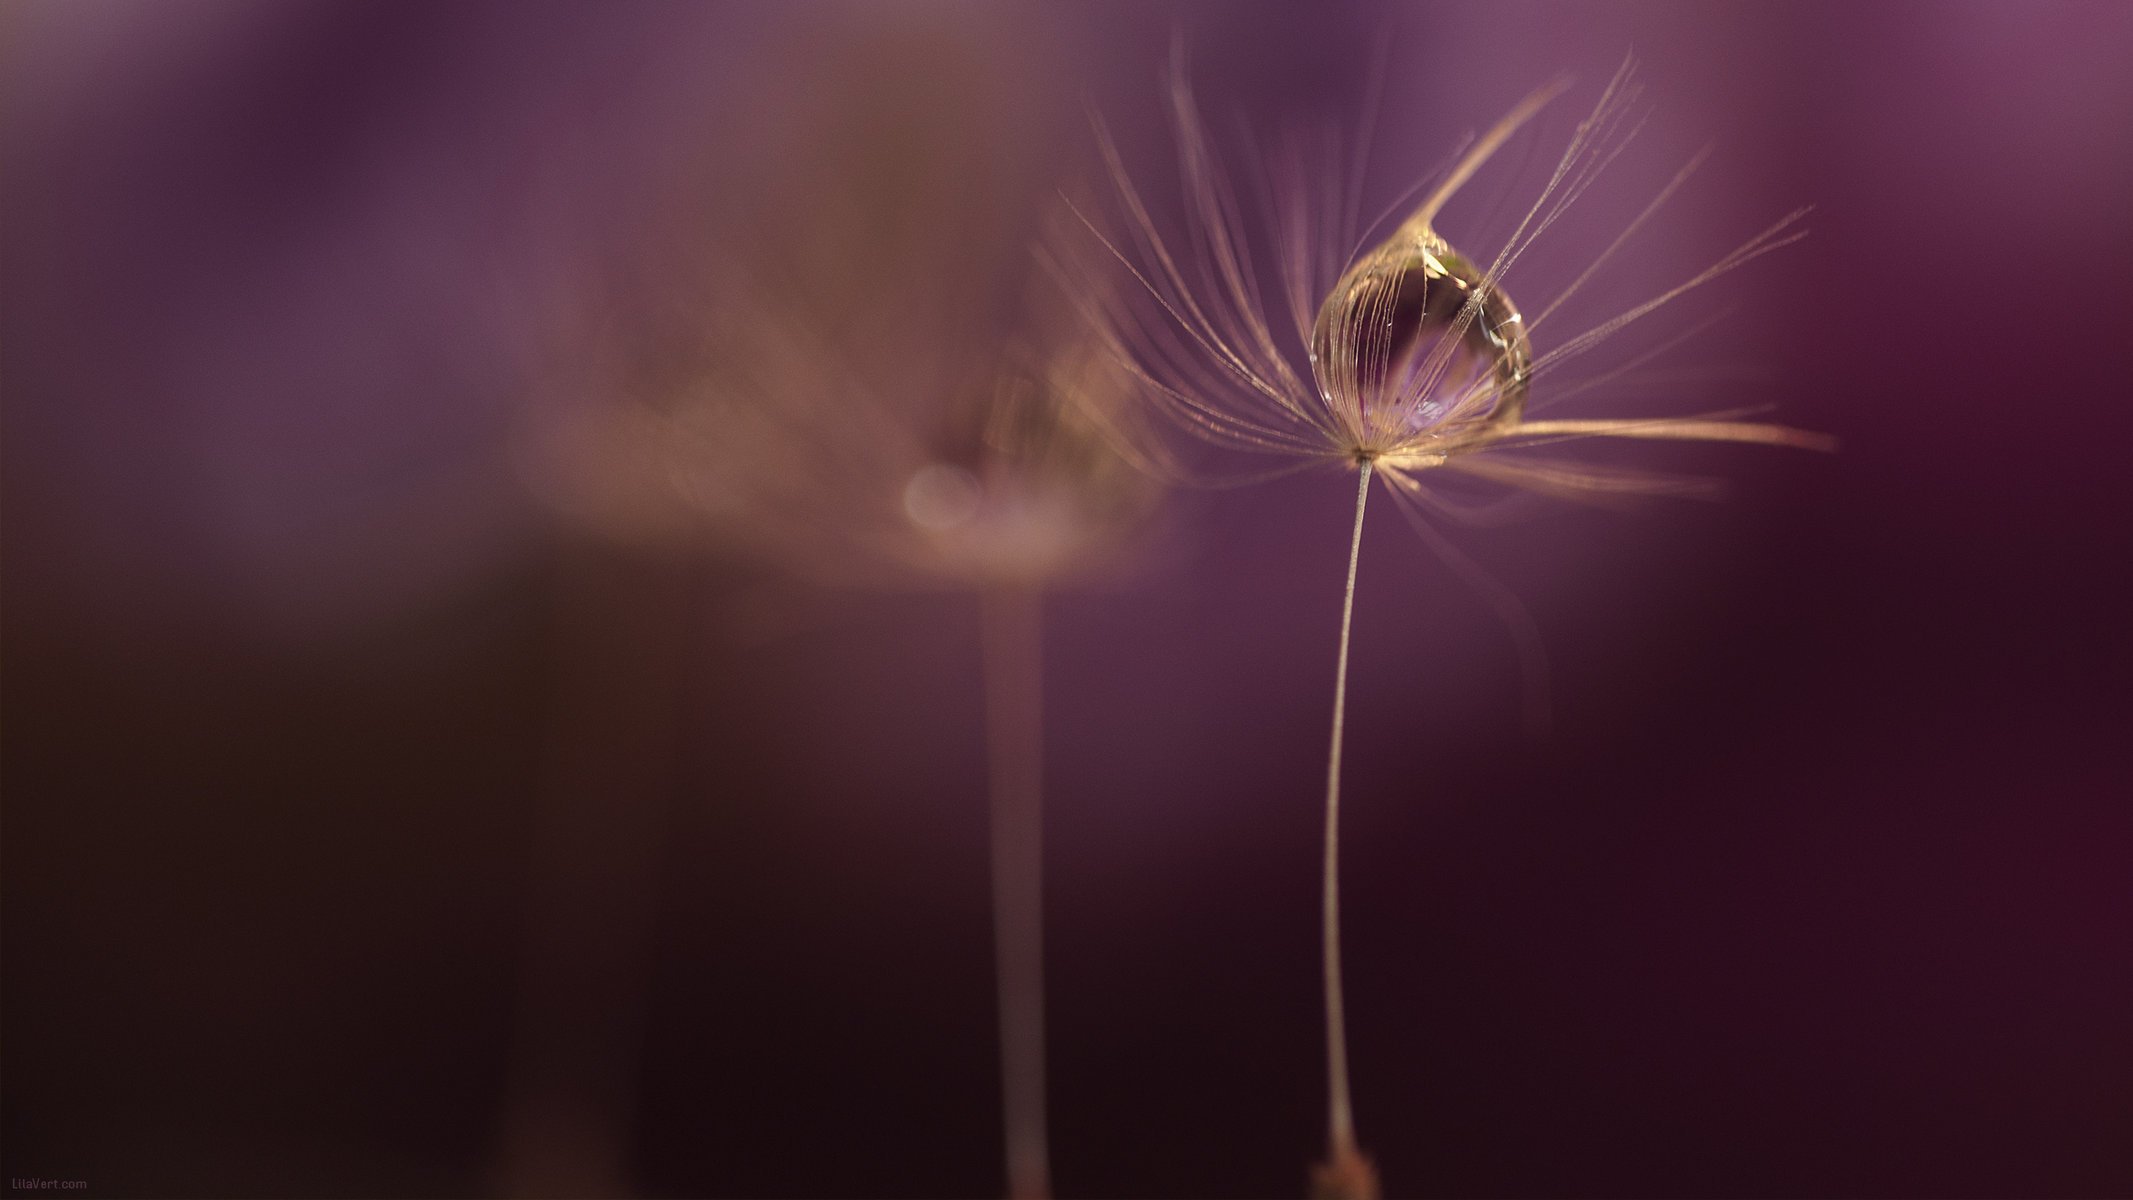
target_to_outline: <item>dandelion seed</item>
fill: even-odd
[[[1692,161],[1563,292],[1529,320],[1504,286],[1513,269],[1633,135],[1639,88],[1627,61],[1572,137],[1549,178],[1502,249],[1486,261],[1468,258],[1434,227],[1444,204],[1564,86],[1538,90],[1470,144],[1396,228],[1365,251],[1337,192],[1359,164],[1307,160],[1291,146],[1258,194],[1271,226],[1285,331],[1269,318],[1237,185],[1218,163],[1180,69],[1174,67],[1170,96],[1185,187],[1189,236],[1182,244],[1164,238],[1101,125],[1098,140],[1116,183],[1125,233],[1112,237],[1083,215],[1105,253],[1054,261],[1062,277],[1089,283],[1085,311],[1156,411],[1195,438],[1231,449],[1289,457],[1296,468],[1336,462],[1356,471],[1356,503],[1341,621],[1326,788],[1322,910],[1328,1077],[1329,1158],[1314,1175],[1314,1193],[1326,1197],[1375,1197],[1377,1179],[1356,1138],[1349,1087],[1339,934],[1339,807],[1350,632],[1364,516],[1374,477],[1447,555],[1422,519],[1426,508],[1444,507],[1428,481],[1446,471],[1564,498],[1601,502],[1636,495],[1695,494],[1698,482],[1531,456],[1526,449],[1588,438],[1713,441],[1828,448],[1827,438],[1726,413],[1662,419],[1535,419],[1527,414],[1535,385],[1681,295],[1800,237],[1803,211],[1791,213],[1700,273],[1551,346],[1540,335],[1564,303],[1591,282],[1696,168]],[[1106,292],[1092,273],[1103,259],[1123,267],[1141,286],[1122,293]],[[1166,443],[1158,441],[1146,455],[1178,469]]]
[[[619,291],[629,319],[600,321],[619,345],[593,380],[556,389],[571,400],[600,393],[599,412],[529,437],[527,473],[564,513],[601,529],[706,545],[826,584],[975,595],[982,652],[986,795],[990,820],[1005,1191],[1018,1198],[1049,1194],[1041,919],[1042,611],[1052,591],[1118,569],[1160,495],[1115,428],[1132,381],[1036,265],[1058,169],[1030,75],[1003,68],[999,40],[971,36],[972,11],[869,20],[789,84],[796,111],[763,113],[761,161],[727,162],[700,186],[675,186],[647,258]]]
[[[626,427],[646,466],[639,476],[662,481],[705,536],[823,583],[975,594],[981,644],[1006,1192],[1021,1199],[1049,1195],[1042,931],[1042,610],[1050,591],[1113,568],[1152,512],[1159,490],[1127,458],[1114,426],[1133,382],[1042,273],[1030,246],[1043,237],[1052,172],[1021,160],[1040,142],[1012,123],[1009,86],[967,39],[943,23],[938,36],[900,35],[860,46],[819,81],[826,127],[796,140],[790,175],[760,183],[761,217],[697,262],[686,254],[671,317],[632,359]]]
[[[783,323],[753,333],[754,350],[780,365],[754,379],[749,423],[721,412],[726,438],[684,437],[688,413],[673,413],[676,434],[664,441],[681,477],[721,481],[706,518],[729,520],[735,493],[746,497],[745,535],[810,574],[842,582],[916,583],[972,591],[979,597],[991,803],[992,854],[1008,1195],[1024,1200],[1050,1195],[1046,1122],[1041,898],[1041,619],[1044,594],[1111,563],[1152,511],[1156,493],[1148,476],[1119,455],[1099,414],[1125,397],[1125,378],[1101,348],[1037,331],[1018,346],[990,348],[991,361],[972,364],[973,382],[920,394],[888,395],[846,369],[836,344]]]

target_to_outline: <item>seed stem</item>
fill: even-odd
[[[1041,602],[1034,588],[1004,585],[987,588],[980,596],[991,803],[991,857],[1005,1159],[1009,1200],[1045,1200],[1050,1194],[1047,1140],[1042,889]]]
[[[1343,604],[1326,791],[1322,915],[1323,963],[1328,1059],[1330,1158],[1335,1163],[1357,1156],[1347,1059],[1341,961],[1339,906],[1339,796],[1349,654],[1353,607],[1361,541],[1373,462],[1367,459],[1360,466],[1354,523]]]

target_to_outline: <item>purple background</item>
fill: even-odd
[[[1455,538],[1531,606],[1553,657],[1556,733],[1538,746],[1520,735],[1518,668],[1502,626],[1384,507],[1366,533],[1349,726],[1349,992],[1359,1130],[1394,1194],[1956,1196],[2133,1194],[2133,469],[2132,6],[2120,4],[1062,5],[318,4],[17,3],[5,13],[4,436],[5,1175],[89,1180],[92,1196],[426,1195],[613,1188],[672,1195],[985,1195],[998,1188],[974,604],[959,596],[811,592],[735,557],[558,515],[517,441],[575,358],[565,313],[604,264],[641,257],[679,179],[704,200],[705,230],[798,158],[827,53],[900,37],[985,65],[1035,159],[1083,161],[1089,100],[1159,192],[1168,166],[1156,74],[1182,29],[1202,106],[1219,125],[1354,121],[1377,41],[1392,39],[1372,194],[1381,203],[1534,85],[1569,70],[1582,86],[1542,123],[1553,146],[1627,49],[1639,53],[1655,119],[1563,237],[1589,254],[1703,143],[1717,153],[1621,273],[1629,300],[1697,268],[1798,203],[1814,203],[1813,235],[1692,302],[1733,316],[1680,361],[1765,369],[1753,388],[1652,398],[1642,412],[1773,402],[1786,422],[1839,435],[1838,456],[1674,447],[1642,459],[1730,478],[1730,501],[1612,513],[1563,508]],[[1253,489],[1183,496],[1130,573],[1050,607],[1051,973],[1055,1172],[1069,1195],[1297,1195],[1322,1135],[1315,901],[1319,786],[1349,487],[1315,474]],[[1513,211],[1480,191],[1444,227]]]

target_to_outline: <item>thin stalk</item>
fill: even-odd
[[[1353,607],[1362,533],[1373,465],[1367,458],[1360,466],[1354,523],[1343,604],[1326,791],[1322,908],[1323,963],[1328,1059],[1329,1131],[1329,1162],[1320,1169],[1316,1192],[1330,1197],[1375,1195],[1375,1178],[1360,1153],[1355,1136],[1347,1057],[1341,959],[1339,905],[1339,794],[1347,680]]]
[[[1034,588],[1000,585],[981,593],[981,614],[990,776],[992,880],[1006,1170],[1009,1200],[1045,1200],[1050,1194],[1047,1142],[1042,891],[1041,602]]]
[[[571,546],[560,554],[550,624],[553,679],[541,725],[538,767],[529,812],[524,911],[491,1192],[505,1197],[630,1195],[638,1190],[629,1173],[643,1032],[654,975],[659,869],[671,819],[668,805],[678,756],[683,657],[673,652],[693,626],[694,599],[687,575],[591,546]]]

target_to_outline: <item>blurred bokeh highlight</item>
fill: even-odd
[[[1469,133],[1560,72],[1596,88],[1635,50],[1653,115],[1561,234],[1596,253],[1700,147],[1711,161],[1584,305],[1644,299],[1806,202],[1813,236],[1699,294],[1670,386],[1559,415],[1655,415],[1752,405],[1842,440],[1837,456],[1644,446],[1622,461],[1724,476],[1726,501],[1609,512],[1551,503],[1448,536],[1530,607],[1552,660],[1553,733],[1526,736],[1518,654],[1489,604],[1395,520],[1367,530],[1350,683],[1345,859],[1349,1018],[1359,1130],[1394,1193],[1478,1195],[2123,1195],[2133,1190],[2133,491],[2128,282],[2133,282],[2133,7],[2112,3],[577,4],[15,0],[0,10],[0,783],[4,781],[4,1175],[86,1180],[92,1196],[984,1196],[1000,1190],[978,603],[939,545],[866,536],[865,552],[758,519],[691,447],[731,452],[705,379],[858,380],[852,419],[912,430],[904,408],[1031,348],[1032,246],[1056,220],[1058,193],[1101,193],[1090,108],[1159,205],[1177,202],[1160,79],[1177,40],[1220,137],[1355,129],[1385,55],[1365,209],[1388,205]],[[1295,1196],[1319,1147],[1318,801],[1351,486],[1309,473],[1269,485],[1121,501],[1115,552],[1046,604],[1052,1169],[1062,1195]],[[1568,102],[1439,223],[1454,241],[1502,239],[1581,109]],[[969,496],[901,487],[943,443],[795,479],[798,497],[923,515]],[[1591,255],[1523,264],[1545,297]]]

